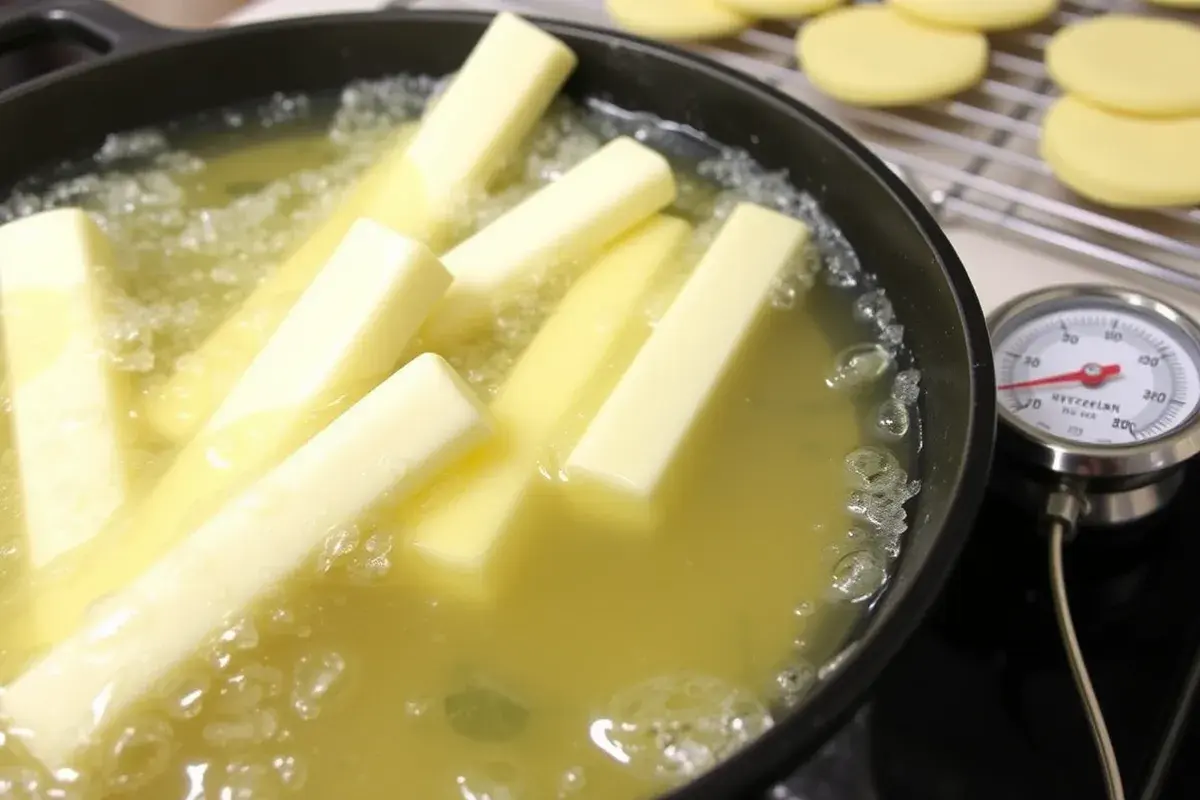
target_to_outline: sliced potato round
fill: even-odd
[[[1200,118],[1156,119],[1125,116],[1093,107],[1069,95],[1055,102],[1045,117],[1040,154],[1059,179],[1083,196],[1101,204],[1124,208],[1145,208],[1200,204]]]
[[[606,0],[605,7],[610,17],[621,27],[635,34],[663,40],[690,40],[720,38],[737,34],[754,24],[755,19],[715,0]]]
[[[916,22],[887,6],[865,5],[835,10],[804,25],[797,38],[797,57],[803,71],[818,89],[843,102],[865,106],[899,106],[916,104],[949,96],[969,88],[981,80],[987,69],[988,47],[986,38],[980,33],[939,28]]]

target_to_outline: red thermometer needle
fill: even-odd
[[[1121,368],[1119,364],[1099,365],[1090,364],[1076,371],[1029,380],[1007,384],[999,386],[997,390],[1009,390],[1075,382],[1079,382],[1086,386],[1092,387],[1101,385],[1106,379],[1120,374]]]

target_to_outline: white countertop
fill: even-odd
[[[947,226],[947,232],[965,264],[986,313],[1015,296],[1037,288],[1066,283],[1091,282],[1122,285],[1147,291],[1168,299],[1183,310],[1200,320],[1200,297],[1130,272],[1073,256],[1060,250],[1040,250],[986,229],[954,224]],[[259,0],[226,18],[225,24],[242,24],[284,17],[374,10],[384,5],[384,0]]]

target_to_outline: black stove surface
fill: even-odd
[[[1102,773],[1087,723],[1069,671],[1050,603],[1047,540],[1035,532],[1035,519],[992,492],[958,566],[935,610],[878,684],[862,713],[774,796],[816,800],[1024,800],[1104,797]],[[1174,711],[1188,701],[1184,687],[1200,673],[1200,525],[1200,464],[1193,463],[1174,502],[1156,517],[1124,530],[1083,530],[1066,552],[1068,594],[1080,642],[1115,746],[1129,800],[1193,800],[1200,797],[1200,721],[1184,722],[1173,764],[1149,796],[1145,793]]]

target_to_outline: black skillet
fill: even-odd
[[[566,90],[573,97],[601,96],[629,110],[642,110],[699,129],[723,144],[747,149],[765,168],[787,169],[796,187],[813,194],[856,250],[865,269],[877,275],[906,328],[906,343],[922,373],[923,444],[916,473],[924,486],[909,512],[912,525],[894,579],[860,632],[849,657],[767,735],[713,771],[670,795],[673,800],[753,798],[805,761],[863,700],[871,685],[924,616],[967,537],[989,474],[994,434],[994,378],[986,323],[963,267],[944,234],[920,202],[887,167],[848,134],[806,106],[761,83],[695,55],[620,34],[562,22],[539,21],[579,55],[579,65]],[[0,75],[25,81],[0,93],[0,196],[37,168],[95,149],[106,134],[285,92],[334,90],[352,80],[405,72],[441,75],[458,69],[490,18],[480,13],[392,11],[295,19],[205,32],[181,32],[154,27],[98,0],[37,0],[0,7]],[[913,692],[933,691],[935,687],[913,686]]]

